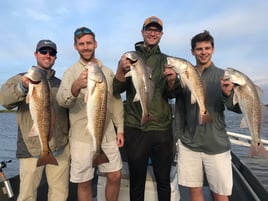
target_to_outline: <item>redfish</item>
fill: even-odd
[[[263,121],[264,117],[264,113],[265,107],[261,100],[261,89],[255,85],[253,81],[247,76],[243,73],[235,69],[231,68],[226,68],[223,79],[231,81],[234,85],[234,91],[233,104],[238,103],[243,115],[240,126],[242,128],[249,128],[252,140],[251,141],[251,146],[249,154],[253,156],[259,155],[268,158],[268,153],[265,149],[261,141],[260,135]]]
[[[167,63],[169,67],[173,68],[174,71],[179,75],[182,87],[188,87],[191,93],[191,104],[197,103],[199,107],[199,123],[202,124],[207,123],[211,123],[212,121],[205,104],[206,99],[205,86],[202,79],[200,74],[194,66],[188,61],[184,59],[173,57],[167,57]]]
[[[87,103],[87,117],[88,121],[87,125],[87,129],[91,136],[93,143],[93,148],[95,153],[93,159],[92,166],[94,167],[103,163],[109,162],[108,158],[101,148],[102,141],[103,139],[105,126],[106,122],[107,106],[107,98],[108,92],[106,79],[100,67],[96,63],[90,62],[84,67],[88,69],[87,86],[87,90],[85,98],[85,102]]]
[[[33,120],[33,126],[30,135],[38,135],[40,141],[41,147],[41,151],[40,156],[37,162],[37,166],[40,166],[48,164],[59,165],[51,150],[49,146],[49,140],[51,136],[52,114],[51,104],[52,104],[49,84],[46,76],[45,72],[37,67],[33,67],[26,73],[26,77],[30,80],[29,85],[29,91],[26,98],[26,102],[29,103],[30,112]]]
[[[125,55],[127,59],[129,59],[131,63],[130,70],[125,76],[126,77],[130,77],[132,78],[132,82],[135,88],[136,92],[136,94],[133,100],[133,102],[135,102],[139,101],[142,109],[141,121],[141,125],[146,123],[147,122],[156,120],[153,115],[150,114],[149,110],[154,90],[154,83],[151,76],[151,71],[150,67],[146,65],[143,59],[134,51],[130,51],[123,54]]]

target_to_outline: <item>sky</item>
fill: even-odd
[[[14,0],[12,1],[1,1],[0,24],[1,29],[0,46],[0,86],[10,77],[21,72],[25,72],[32,66],[36,64],[34,53],[37,42],[42,39],[49,39],[55,42],[58,48],[57,60],[54,66],[57,76],[61,78],[64,71],[78,60],[79,56],[73,46],[73,33],[76,28],[86,26],[95,32],[98,45],[95,56],[115,72],[119,59],[124,52],[134,49],[134,44],[142,40],[141,31],[144,20],[150,16],[157,16],[163,20],[163,35],[160,44],[161,51],[169,55],[185,58],[194,64],[195,60],[190,51],[190,40],[196,34],[208,30],[215,39],[215,51],[213,57],[213,61],[216,66],[223,68],[232,67],[244,73],[254,81],[263,91],[263,103],[268,104],[268,1],[264,0],[227,0],[223,1],[209,0],[171,0],[167,1],[147,0],[124,1],[96,0],[73,1],[59,0]]]

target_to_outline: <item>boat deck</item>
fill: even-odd
[[[230,201],[268,201],[268,160],[261,157],[252,157],[248,156],[249,149],[249,143],[246,142],[247,145],[241,145],[241,140],[237,140],[240,142],[234,142],[235,138],[231,139],[232,143],[233,180],[234,179],[233,193],[230,197]],[[173,174],[171,174],[172,201],[189,201],[189,196],[187,188],[176,185],[177,183],[176,167],[173,165]],[[154,178],[153,179],[152,167],[148,165],[148,172],[146,184],[145,200],[157,201]],[[119,201],[125,201],[129,200],[128,191],[129,187],[127,163],[124,163],[123,174],[123,178],[121,184],[121,188]],[[13,199],[8,199],[7,195],[4,195],[2,191],[3,183],[0,183],[0,200],[5,201],[16,200],[18,195],[19,183],[19,176],[17,176],[9,179],[15,195]],[[94,201],[104,201],[104,188],[106,180],[105,176],[100,174],[99,177],[97,189],[98,195]],[[38,192],[38,201],[47,201],[47,185],[45,177],[44,177],[41,182]],[[70,183],[69,188],[70,189],[68,201],[77,201],[77,194],[76,192],[77,188],[76,184]],[[203,189],[206,201],[212,201],[211,193],[206,184]]]
[[[248,183],[248,189],[253,195],[254,193],[256,197],[255,200],[267,201],[268,199],[268,159],[266,159],[262,157],[252,157],[248,155],[249,149],[250,148],[245,146],[241,147],[240,145],[232,144],[233,160],[233,164],[236,165],[237,169],[238,169],[242,176],[246,181],[244,182]]]

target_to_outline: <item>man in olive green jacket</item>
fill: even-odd
[[[135,46],[136,52],[152,70],[151,78],[154,83],[154,88],[152,100],[149,109],[149,114],[155,119],[141,125],[142,110],[140,102],[133,102],[136,92],[131,77],[124,77],[128,71],[130,66],[130,62],[126,57],[122,56],[118,66],[116,75],[113,82],[114,92],[117,95],[126,91],[125,116],[125,145],[130,175],[130,201],[144,201],[145,182],[148,162],[151,159],[157,184],[158,201],[166,201],[170,200],[170,174],[171,164],[173,157],[172,149],[173,141],[171,125],[172,121],[171,108],[168,102],[169,96],[169,92],[174,86],[174,82],[169,82],[168,68],[164,75],[166,60],[167,56],[160,51],[159,43],[163,34],[163,22],[158,18],[153,16],[146,19],[143,25],[142,30],[143,42],[138,42]]]

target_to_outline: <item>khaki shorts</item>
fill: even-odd
[[[78,183],[87,181],[91,180],[94,176],[94,169],[92,166],[92,162],[94,153],[92,149],[92,145],[88,143],[84,143],[76,140],[71,140],[70,144],[71,150],[71,162],[70,181],[74,183]],[[102,144],[102,148],[109,160],[109,163],[104,163],[98,166],[98,170],[105,173],[119,171],[122,167],[122,162],[120,153],[117,145],[115,140],[108,142],[104,140]]]
[[[178,164],[179,184],[183,186],[192,187],[202,187],[204,182],[204,173],[205,171],[208,182],[210,190],[220,195],[231,195],[233,183],[232,172],[231,155],[230,151],[218,154],[206,154],[202,152],[196,152],[191,150],[186,147],[179,141],[178,145],[179,155],[178,160]]]

